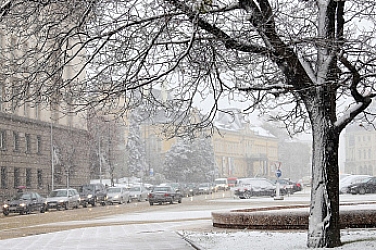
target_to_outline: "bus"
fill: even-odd
[[[227,178],[228,186],[229,188],[237,186],[238,182],[238,178],[236,177],[229,177]]]

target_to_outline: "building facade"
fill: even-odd
[[[359,174],[376,175],[376,132],[373,126],[369,125],[370,126],[349,125],[346,129],[344,137],[345,139],[345,153],[346,157],[344,167],[344,173],[355,174]]]
[[[219,114],[215,121],[216,132],[210,137],[214,153],[215,169],[213,174],[216,177],[230,177],[228,176],[243,177],[259,176],[268,177],[274,177],[278,162],[278,139],[267,131],[257,126],[253,126],[248,122],[240,117],[242,115],[231,116],[224,114],[222,116]],[[154,174],[162,174],[163,166],[166,154],[173,146],[177,142],[177,138],[167,138],[163,136],[164,124],[163,120],[159,119],[159,123],[150,124],[146,123],[140,124],[140,134],[145,150],[145,156],[148,164],[148,172]]]
[[[213,142],[215,158],[218,169],[218,173],[220,177],[227,177],[231,176],[240,177],[252,177],[257,176],[270,177],[274,177],[278,161],[278,139],[267,131],[257,126],[253,126],[239,114],[230,115],[227,113],[218,114],[215,124],[218,132],[213,135]]]

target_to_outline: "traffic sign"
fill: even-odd
[[[282,173],[282,171],[278,169],[275,171],[275,174],[277,178],[281,177]]]

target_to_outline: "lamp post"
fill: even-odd
[[[102,166],[101,151],[101,137],[98,132],[99,145],[98,148],[99,146],[98,150],[99,162],[99,172],[100,184],[102,184]]]
[[[52,117],[50,117],[50,145],[51,149],[50,147],[51,155],[51,190],[54,190],[54,161],[53,156],[54,158],[53,145],[53,132]]]

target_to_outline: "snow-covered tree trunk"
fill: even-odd
[[[308,247],[336,247],[341,245],[340,239],[339,216],[339,192],[338,188],[339,180],[338,154],[339,146],[339,133],[337,127],[332,125],[329,113],[326,107],[325,102],[331,99],[324,100],[324,104],[315,104],[315,110],[312,114],[311,118],[313,122],[312,133],[313,131],[313,152],[312,173],[313,177],[312,181],[311,200],[309,223],[308,239],[307,243]],[[324,94],[327,98],[328,96]]]

